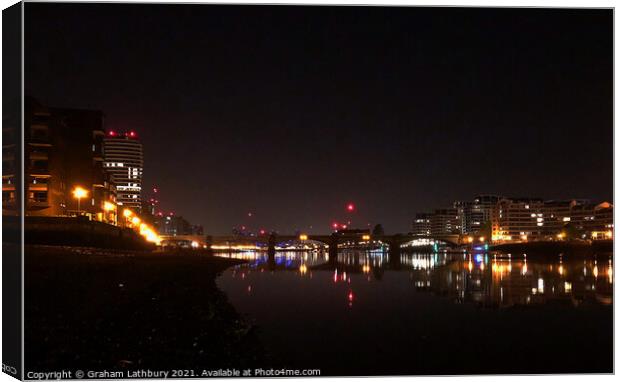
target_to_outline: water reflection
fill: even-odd
[[[562,301],[577,306],[585,302],[593,302],[599,304],[611,304],[613,300],[613,269],[612,254],[600,254],[578,257],[561,254],[551,256],[519,255],[496,253],[476,253],[454,254],[445,253],[419,254],[404,253],[390,258],[389,254],[380,250],[346,250],[338,252],[337,257],[330,259],[328,254],[322,251],[298,252],[277,252],[271,256],[264,252],[246,252],[220,255],[248,261],[236,267],[229,273],[231,278],[248,283],[247,294],[252,292],[251,282],[245,279],[254,272],[271,273],[286,272],[304,278],[312,278],[316,272],[330,273],[329,282],[334,285],[339,294],[343,292],[337,285],[343,283],[347,285],[345,303],[351,307],[356,297],[359,282],[372,283],[382,280],[386,272],[409,273],[408,282],[417,291],[448,298],[457,303],[471,303],[486,307],[507,307],[517,305],[543,304],[553,301]]]

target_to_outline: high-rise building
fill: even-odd
[[[460,234],[461,232],[460,218],[459,218],[457,209],[449,208],[447,209],[436,209],[430,218],[431,234],[432,235]]]
[[[454,202],[454,208],[457,210],[460,221],[461,233],[465,234],[478,233],[488,224],[490,224],[498,204],[502,197],[497,195],[492,195],[484,194],[482,195],[477,195],[473,201],[458,201]]]
[[[133,130],[122,134],[114,131],[108,131],[104,139],[104,164],[105,168],[111,175],[112,181],[116,184],[117,196],[117,203],[120,208],[129,208],[140,213],[142,206],[141,200],[143,165],[143,156],[142,145],[138,139],[137,135]]]
[[[24,119],[24,180],[25,208],[27,216],[53,216],[86,215],[92,219],[110,223],[115,223],[115,190],[107,175],[103,170],[102,144],[103,140],[103,112],[95,110],[49,108],[30,97],[26,97],[24,103],[25,108]],[[15,199],[15,171],[20,171],[12,165],[13,157],[8,156],[6,169],[13,169],[12,173],[8,171],[3,176],[3,198],[7,203],[6,207],[11,208]],[[75,192],[78,187],[81,191],[78,198]],[[2,153],[12,154],[7,149]]]
[[[429,236],[431,233],[431,221],[432,213],[416,213],[415,218],[412,223],[412,234],[416,236]]]

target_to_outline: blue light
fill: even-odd
[[[475,257],[476,264],[477,263],[479,263],[483,261],[483,256],[481,254],[477,254]]]

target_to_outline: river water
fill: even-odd
[[[272,356],[273,364],[264,366],[321,370],[322,375],[452,374],[598,372],[612,372],[613,322],[613,266],[611,254],[581,255],[506,254],[487,252],[464,254],[432,253],[407,253],[392,259],[386,252],[346,250],[339,253],[336,262],[323,252],[278,252],[271,258],[264,252],[245,252],[221,256],[243,258],[248,262],[225,271],[216,281],[239,313],[256,326],[259,337]]]

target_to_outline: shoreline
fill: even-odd
[[[45,371],[77,367],[90,370],[127,370],[143,368],[177,368],[202,366],[206,368],[235,367],[252,367],[264,363],[264,350],[255,333],[255,328],[245,321],[228,301],[228,297],[217,286],[215,280],[225,270],[244,261],[210,256],[180,253],[156,253],[131,251],[41,246],[27,246],[25,257],[25,371]]]

